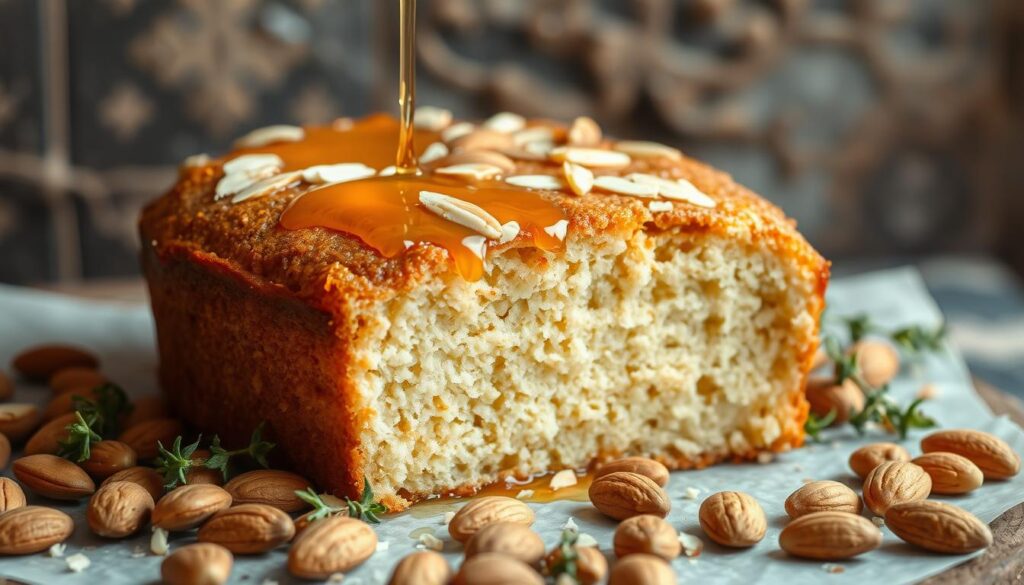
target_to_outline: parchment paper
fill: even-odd
[[[704,538],[695,517],[702,498],[724,489],[746,491],[758,499],[770,518],[767,538],[749,551],[726,550],[705,539],[705,552],[696,560],[681,558],[672,563],[682,582],[723,583],[851,584],[913,582],[967,560],[965,556],[941,556],[918,551],[905,544],[887,530],[882,548],[854,560],[842,562],[843,573],[827,573],[821,562],[790,559],[778,548],[777,537],[786,520],[783,501],[806,478],[839,480],[859,489],[859,482],[846,467],[847,456],[863,443],[891,438],[878,432],[861,439],[851,431],[827,432],[825,442],[781,455],[769,464],[724,465],[701,471],[673,473],[668,489],[673,503],[668,520],[677,528]],[[133,393],[156,392],[152,325],[146,306],[86,302],[17,288],[0,287],[0,364],[7,364],[18,350],[34,343],[59,340],[78,343],[98,351],[109,375]],[[149,554],[149,533],[123,541],[105,541],[90,534],[84,520],[84,506],[33,501],[62,508],[76,518],[77,527],[64,555],[84,553],[92,562],[82,573],[71,573],[64,559],[40,555],[0,559],[0,575],[30,583],[49,584],[91,583],[116,584],[158,582],[161,557]],[[944,427],[970,427],[989,431],[1008,441],[1020,453],[1024,453],[1024,432],[1008,420],[994,417],[971,389],[969,375],[959,355],[950,349],[942,357],[927,357],[917,372],[905,373],[894,384],[893,393],[902,400],[910,399],[925,382],[935,383],[941,394],[925,408]],[[906,269],[872,274],[835,282],[829,292],[831,317],[865,311],[890,328],[913,323],[937,324],[942,318],[915,271]],[[387,519],[376,528],[384,549],[346,577],[344,583],[385,583],[395,563],[417,546],[410,533],[425,526],[433,528],[453,566],[461,560],[461,546],[448,537],[440,509],[431,517],[408,513]],[[535,528],[549,546],[557,542],[562,526],[571,517],[584,533],[594,536],[611,562],[611,542],[615,524],[601,516],[586,503],[563,501],[545,505],[533,504],[538,513]],[[1024,474],[1009,481],[988,483],[973,494],[949,499],[989,522],[1024,498]],[[281,549],[265,556],[237,557],[231,583],[292,582],[284,570],[286,551]],[[44,402],[48,389],[20,384],[15,400]],[[923,433],[915,433],[904,445],[914,454],[919,453],[918,440]],[[172,548],[192,542],[193,535],[172,536]],[[685,499],[687,487],[701,490],[697,499]]]

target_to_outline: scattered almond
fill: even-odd
[[[568,144],[572,146],[593,147],[598,146],[602,140],[602,131],[598,123],[591,118],[583,116],[575,119],[568,130],[567,139]]]
[[[330,517],[316,522],[309,526],[291,545],[288,556],[288,570],[294,576],[306,579],[326,579],[332,574],[348,571],[360,565],[376,551],[378,540],[375,532],[370,526],[361,520],[339,515]]]
[[[103,480],[117,472],[127,469],[136,465],[136,455],[130,446],[119,441],[109,440],[102,440],[92,445],[90,449],[90,457],[79,465],[96,480]]]
[[[224,478],[223,473],[219,470],[209,468],[202,464],[197,464],[189,468],[185,473],[186,479],[185,483],[190,485],[197,484],[208,484],[220,486],[224,486]],[[212,454],[208,449],[198,449],[190,455],[190,460],[198,462],[205,462]]]
[[[911,461],[910,453],[903,447],[893,443],[873,443],[862,447],[853,452],[849,459],[849,466],[862,480],[877,466],[888,461]]]
[[[779,537],[779,543],[782,549],[793,556],[821,560],[839,560],[853,557],[877,548],[882,543],[882,533],[873,523],[862,516],[845,512],[830,512],[826,511],[807,514],[791,521],[782,531]]]
[[[129,428],[146,421],[163,418],[170,418],[170,412],[166,400],[162,394],[149,394],[132,400],[132,410],[124,421],[123,428]]]
[[[535,518],[534,512],[524,503],[516,499],[502,496],[488,496],[473,500],[458,510],[448,525],[449,534],[457,541],[465,543],[475,534],[487,525],[498,522],[506,522],[531,526]]]
[[[12,363],[13,368],[27,378],[38,381],[46,381],[57,372],[63,369],[74,367],[96,368],[99,363],[98,359],[86,350],[73,346],[57,344],[45,344],[26,349],[15,357]]]
[[[825,417],[831,412],[835,412],[834,424],[841,424],[846,422],[853,416],[863,410],[865,403],[865,397],[863,392],[852,380],[848,379],[841,384],[835,384],[833,378],[822,377],[809,379],[805,392],[812,413],[819,417]]]
[[[159,501],[164,494],[163,481],[161,477],[154,469],[140,466],[135,466],[116,472],[103,481],[103,485],[116,481],[126,481],[138,484],[144,488],[153,498],[155,502]]]
[[[767,530],[767,519],[761,506],[754,498],[743,492],[726,491],[712,494],[701,505],[699,512],[700,525],[709,538],[721,545],[736,548],[743,548],[752,546],[764,538]]]
[[[101,373],[93,367],[80,367],[76,366],[59,370],[50,377],[48,383],[54,394],[60,394],[68,391],[90,389],[100,386],[108,382],[107,378]]]
[[[102,485],[90,499],[87,509],[87,520],[91,530],[99,536],[111,538],[122,538],[134,534],[146,524],[154,507],[152,496],[142,486],[130,482],[118,481]]]
[[[443,194],[429,191],[420,191],[419,196],[419,202],[430,211],[447,220],[472,230],[488,238],[497,239],[501,237],[501,224],[489,213],[473,203]]]
[[[910,462],[898,461],[891,461],[882,464],[873,469],[865,479],[863,487],[863,495],[864,501],[868,508],[877,515],[883,516],[890,507],[896,504],[926,499],[931,491],[931,479],[924,469]]]
[[[955,453],[972,461],[982,472],[986,479],[1007,479],[1019,473],[1022,459],[1005,441],[989,433],[967,429],[940,430],[927,436],[921,442],[922,451],[926,453],[938,451]]]
[[[230,551],[220,545],[209,543],[199,543],[184,546],[178,549],[164,560],[161,565],[161,575],[163,582],[167,585],[222,585],[227,582],[230,576],[233,564],[233,557]]]
[[[43,421],[49,421],[62,415],[74,412],[74,402],[78,399],[86,398],[84,399],[94,400],[98,395],[90,388],[86,389],[80,388],[55,395],[47,404],[42,413],[41,417]]]
[[[504,133],[514,133],[526,128],[526,119],[521,115],[509,112],[501,112],[492,116],[481,125],[485,128]]]
[[[879,388],[885,385],[898,375],[900,367],[899,353],[889,344],[878,340],[861,340],[853,345],[849,350],[850,355],[856,355],[859,368],[864,381],[872,387]]]
[[[75,413],[66,413],[46,423],[33,434],[25,444],[24,453],[28,455],[43,454],[57,454],[61,441],[65,440],[68,436],[67,426],[76,420]]]
[[[682,551],[682,546],[675,529],[666,521],[658,516],[646,515],[641,515],[629,518],[620,523],[615,532],[613,543],[615,554],[620,558],[633,554],[643,553],[657,556],[669,562],[680,555]]]
[[[677,577],[672,567],[657,556],[645,554],[632,554],[619,561],[613,566],[609,580],[609,585],[676,585]]]
[[[620,520],[643,514],[650,514],[665,518],[672,507],[665,491],[653,480],[643,475],[630,472],[612,472],[595,479],[590,486],[588,494],[593,505],[607,516]]]
[[[527,565],[510,557],[495,553],[482,553],[464,561],[450,585],[543,585],[544,582],[540,575]]]
[[[563,469],[554,474],[551,478],[549,484],[549,488],[553,491],[577,485],[578,481],[576,474],[572,469]]]
[[[388,583],[390,585],[445,585],[450,581],[452,573],[450,567],[444,557],[436,552],[428,551],[419,551],[406,556],[396,567]]]
[[[117,439],[127,444],[136,452],[138,459],[143,461],[153,459],[159,454],[158,447],[158,442],[166,446],[170,445],[176,437],[180,435],[183,431],[181,422],[174,418],[159,418],[141,422],[125,429]]]
[[[15,461],[12,469],[19,482],[33,492],[44,497],[60,500],[78,500],[89,496],[95,492],[95,483],[80,467],[65,459],[50,454],[37,454],[23,457]]]
[[[797,518],[814,512],[829,511],[846,512],[854,514],[860,514],[862,507],[860,496],[849,487],[836,481],[823,480],[810,482],[793,492],[786,500],[785,507],[787,514],[792,518]]]
[[[581,546],[578,542],[575,547],[577,571],[577,580],[580,585],[594,585],[603,581],[608,573],[608,564],[604,556],[596,546]],[[554,567],[562,563],[563,553],[560,546],[555,546],[544,559],[544,564],[549,574]]]
[[[24,506],[0,514],[0,555],[21,555],[37,553],[46,550],[55,544],[63,542],[70,537],[74,529],[74,523],[70,516],[59,510],[37,506]]]
[[[984,478],[982,471],[970,460],[954,453],[937,451],[922,455],[913,459],[912,463],[922,467],[932,480],[932,493],[954,495],[969,493],[983,484]]]
[[[621,459],[615,460],[602,465],[595,471],[594,476],[595,480],[610,473],[619,472],[630,472],[642,475],[648,477],[663,488],[669,481],[669,471],[663,464],[655,460],[643,457],[627,457]]]
[[[563,162],[563,174],[568,185],[573,193],[579,196],[583,196],[589,193],[593,187],[595,178],[593,172],[584,166],[568,161]]]
[[[24,492],[18,483],[6,477],[0,477],[0,514],[18,508],[25,506],[27,502]]]
[[[259,554],[270,550],[290,540],[294,535],[294,524],[289,516],[277,508],[261,504],[243,504],[219,511],[201,527],[198,533],[199,541],[219,544],[236,554]]]
[[[243,473],[230,480],[223,488],[233,497],[234,504],[256,503],[269,505],[289,513],[309,508],[308,504],[295,495],[295,491],[303,491],[311,485],[309,481],[298,475],[290,472],[279,470],[264,469]]]
[[[13,396],[14,390],[14,385],[10,378],[2,371],[0,371],[0,401],[4,401],[8,400]]]
[[[16,443],[29,436],[39,425],[41,421],[41,414],[35,405],[26,403],[2,403],[0,407],[0,433],[4,434],[8,439]]]
[[[535,566],[545,554],[544,543],[538,534],[525,525],[516,523],[497,522],[486,525],[470,538],[465,547],[465,557],[469,558],[484,553],[497,553],[513,558],[531,566]]]
[[[972,514],[956,506],[944,502],[930,501],[915,501],[892,506],[885,515],[886,524],[892,532],[907,542],[930,551],[948,554],[967,554],[990,546],[993,541],[993,536],[988,526]]]
[[[232,496],[221,487],[209,484],[181,485],[158,500],[152,513],[152,524],[170,532],[189,530],[198,526],[217,513],[232,506]]]

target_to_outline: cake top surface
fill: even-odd
[[[391,176],[400,126],[394,118],[378,114],[358,121],[343,118],[328,126],[261,128],[238,140],[234,151],[216,159],[200,155],[185,160],[175,187],[144,209],[140,224],[143,241],[161,259],[185,257],[222,270],[273,293],[295,296],[327,309],[340,292],[350,300],[385,296],[412,286],[430,274],[474,280],[484,275],[487,256],[509,248],[533,248],[557,254],[566,239],[585,239],[607,234],[675,230],[716,234],[772,249],[792,258],[797,267],[819,276],[827,274],[827,263],[810,247],[780,210],[736,183],[728,176],[658,143],[607,140],[593,121],[581,117],[569,125],[546,120],[529,121],[510,113],[499,114],[481,124],[452,121],[449,113],[433,108],[420,108],[414,137],[424,176]]]

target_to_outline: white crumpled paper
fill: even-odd
[[[673,473],[668,488],[673,509],[667,519],[679,529],[704,538],[696,517],[701,500],[719,490],[744,490],[759,500],[769,517],[767,538],[750,550],[728,550],[706,540],[703,554],[697,559],[680,558],[672,563],[682,582],[765,584],[882,583],[892,584],[916,581],[964,561],[967,557],[934,555],[911,548],[883,528],[885,538],[881,549],[839,564],[843,572],[831,574],[823,563],[790,558],[779,549],[776,538],[786,522],[783,501],[807,479],[833,479],[860,487],[845,463],[852,450],[867,442],[892,438],[878,433],[860,439],[851,430],[828,431],[825,442],[787,453],[766,464],[722,465],[706,470]],[[7,364],[18,350],[33,343],[62,340],[96,349],[111,377],[133,393],[155,392],[155,360],[151,321],[147,307],[85,302],[23,289],[0,287],[0,364]],[[123,541],[107,541],[90,535],[84,519],[84,506],[44,502],[75,515],[77,530],[68,542],[65,557],[81,553],[92,561],[81,573],[71,573],[64,558],[54,558],[44,554],[0,559],[0,576],[38,584],[95,583],[111,585],[158,582],[161,557],[149,554],[149,533]],[[1024,432],[1006,419],[994,417],[973,391],[966,368],[959,356],[949,352],[940,357],[927,357],[917,372],[904,373],[892,387],[899,400],[910,400],[926,381],[935,384],[940,394],[924,408],[945,427],[972,427],[997,434],[1024,454]],[[942,318],[915,271],[898,269],[835,282],[829,292],[831,317],[865,311],[889,328],[914,323],[935,324]],[[395,563],[417,547],[413,532],[428,526],[443,543],[445,554],[454,566],[461,561],[461,546],[448,537],[441,508],[434,508],[436,514],[423,517],[428,508],[385,519],[376,529],[383,546],[367,563],[344,578],[345,585],[386,582]],[[557,542],[562,526],[572,517],[582,531],[595,537],[602,551],[612,560],[611,543],[615,525],[584,502],[562,501],[549,504],[531,504],[538,512],[534,527],[550,547]],[[939,498],[957,503],[989,522],[1024,498],[1024,474],[1007,482],[991,482],[967,497]],[[237,558],[231,583],[292,582],[284,569],[286,553],[283,548],[267,555]],[[16,400],[44,402],[49,390],[21,385]],[[171,541],[171,550],[193,540],[193,535],[175,535]],[[904,444],[913,454],[919,453],[920,431]],[[691,487],[700,491],[695,499],[685,498]]]

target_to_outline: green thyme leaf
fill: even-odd
[[[321,497],[311,486],[303,490],[295,490],[295,495],[308,504],[313,507],[313,511],[306,514],[306,519],[311,522],[342,513],[348,513],[348,506],[332,506],[323,501]]]
[[[918,325],[902,328],[891,333],[890,338],[911,355],[917,356],[926,352],[938,352],[942,350],[944,341],[947,335],[947,325],[942,322],[938,327],[931,329]]]
[[[249,445],[245,448],[234,450],[227,450],[222,447],[219,437],[215,435],[210,447],[211,455],[205,462],[206,468],[220,470],[226,482],[229,478],[229,464],[232,458],[241,455],[247,455],[264,468],[269,467],[266,456],[276,445],[261,438],[265,422],[261,422],[252,433]]]
[[[813,413],[809,413],[804,426],[805,433],[812,438],[813,441],[820,442],[820,435],[821,431],[828,427],[835,419],[837,415],[835,409],[831,409],[825,416],[819,418]]]
[[[860,314],[850,317],[844,318],[843,320],[847,326],[851,342],[855,343],[859,341],[869,334],[880,330],[871,320],[869,316],[865,314]]]
[[[379,515],[387,512],[387,508],[383,505],[374,501],[374,494],[371,486],[368,480],[364,478],[364,488],[361,496],[358,501],[354,501],[346,497],[345,500],[349,513],[350,517],[364,520],[370,523],[376,524],[380,522]]]
[[[89,459],[91,455],[91,445],[102,438],[92,428],[95,423],[95,417],[86,418],[81,411],[75,411],[76,420],[67,425],[68,436],[59,443],[58,455],[66,459],[79,463],[83,462]]]
[[[84,418],[91,421],[91,425],[100,436],[112,437],[116,436],[121,432],[121,420],[132,411],[133,406],[124,390],[116,385],[108,383],[93,389],[94,399],[87,398],[78,395],[72,396],[72,407],[77,411],[81,412]]]
[[[169,451],[158,440],[158,448],[159,454],[156,460],[156,470],[163,477],[165,488],[169,490],[180,484],[187,484],[186,472],[194,466],[200,465],[201,461],[190,458],[200,444],[201,436],[193,443],[182,447],[182,437],[178,436],[174,440]]]
[[[559,545],[560,554],[558,560],[552,565],[548,567],[549,575],[557,580],[559,575],[566,574],[575,581],[578,579],[578,562],[579,556],[576,546],[579,536],[579,531],[571,528],[565,528],[562,533]]]

